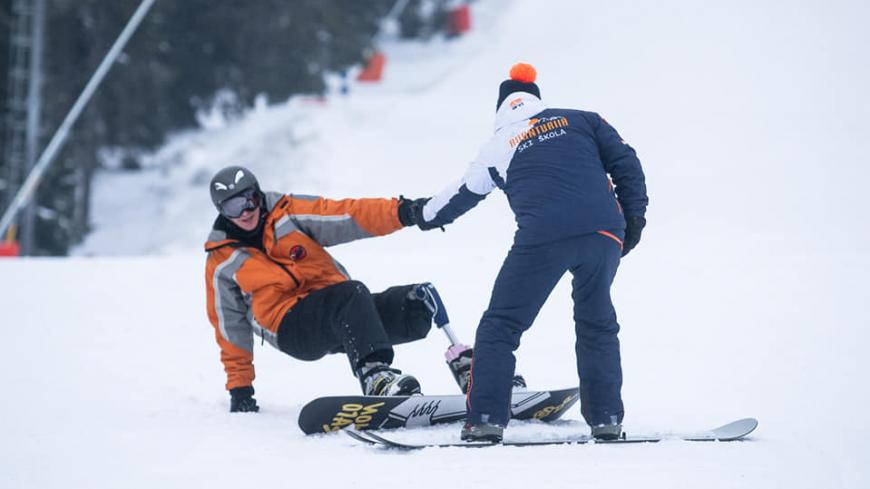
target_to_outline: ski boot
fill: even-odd
[[[461,430],[461,440],[471,442],[481,442],[500,443],[503,438],[504,427],[496,424],[485,423],[477,424],[466,423]]]
[[[601,424],[592,426],[591,431],[592,437],[597,440],[608,441],[621,439],[622,435],[622,425],[618,423],[613,423],[611,424]]]
[[[417,379],[411,375],[403,374],[400,370],[392,368],[385,363],[379,362],[367,363],[360,369],[359,377],[364,395],[371,396],[403,396],[408,395],[421,394],[421,388]]]

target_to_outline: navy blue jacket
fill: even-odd
[[[568,109],[548,109],[536,96],[518,91],[507,98],[497,112],[495,135],[484,145],[461,180],[449,186],[430,200],[422,212],[427,225],[439,226],[448,224],[473,207],[497,186],[506,193],[518,225],[515,242],[519,244],[537,244],[602,231],[621,234],[625,227],[625,216],[644,216],[648,202],[644,173],[635,152],[604,119],[595,113]]]

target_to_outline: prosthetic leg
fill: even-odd
[[[471,372],[473,353],[473,348],[467,345],[462,344],[450,326],[449,318],[443,302],[435,287],[430,283],[423,283],[414,289],[415,298],[422,300],[433,315],[433,320],[437,327],[444,332],[450,343],[445,355],[447,365],[462,392],[466,394]],[[513,381],[514,391],[526,390],[526,383],[522,376],[514,375]]]

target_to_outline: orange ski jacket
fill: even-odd
[[[398,218],[398,199],[355,199],[333,200],[318,197],[266,192],[267,215],[264,223],[262,249],[244,245],[217,228],[213,229],[205,245],[208,254],[206,268],[207,314],[213,326],[227,378],[226,389],[250,386],[255,377],[253,361],[253,346],[255,334],[277,348],[277,330],[284,316],[292,306],[311,292],[350,279],[347,271],[323,248],[364,238],[389,234],[403,227]]]

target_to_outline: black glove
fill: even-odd
[[[230,412],[258,412],[259,408],[254,398],[252,397],[254,393],[254,388],[251,386],[247,386],[230,389],[231,401],[230,408]]]
[[[622,257],[626,256],[639,242],[641,238],[642,231],[646,224],[645,218],[640,216],[626,216],[626,224],[625,237],[623,243]]]
[[[401,223],[405,226],[411,226],[416,225],[422,230],[427,230],[432,229],[437,226],[427,225],[423,215],[423,209],[430,198],[424,198],[409,200],[400,195],[399,199],[398,216]]]

